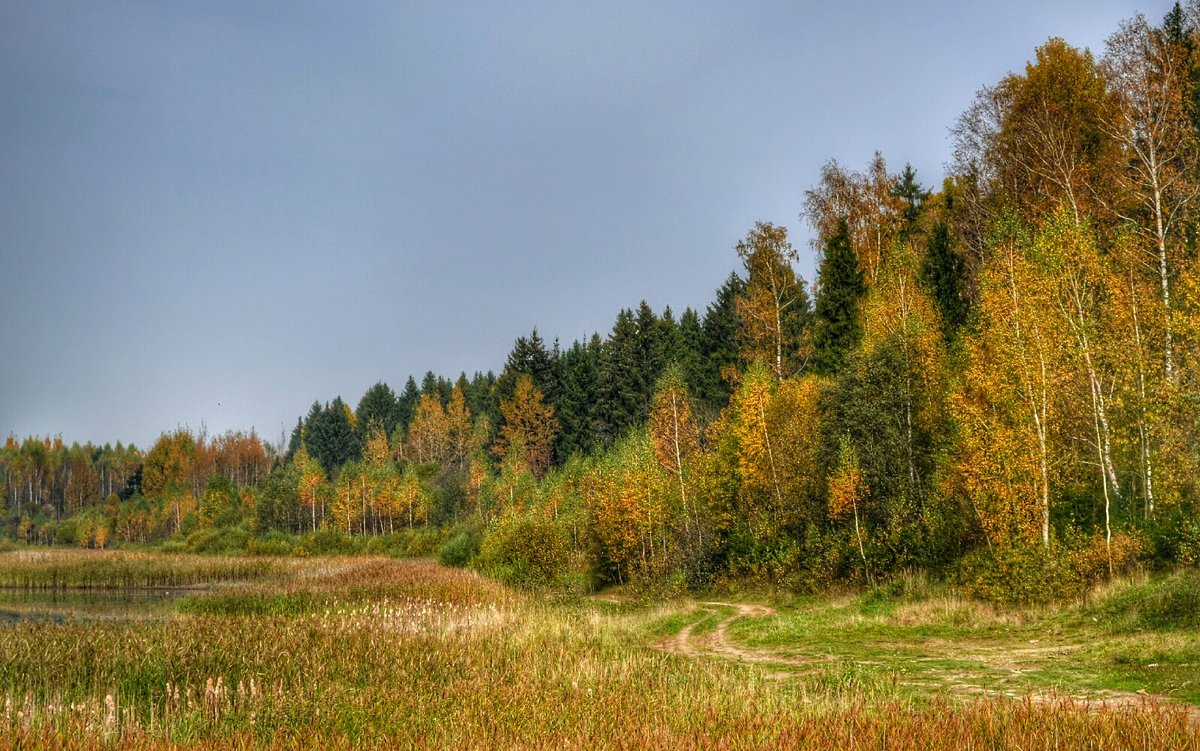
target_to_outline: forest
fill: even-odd
[[[817,277],[806,281],[794,270],[801,253],[782,226],[760,221],[731,250],[732,271],[704,310],[654,310],[646,302],[618,311],[610,331],[566,344],[532,331],[517,338],[500,372],[411,377],[399,388],[377,382],[355,402],[319,399],[298,419],[289,439],[273,445],[252,431],[214,435],[176,427],[147,448],[68,443],[61,437],[9,436],[0,453],[5,546],[156,547],[171,551],[311,555],[362,552],[431,556],[518,584],[587,591],[612,583],[664,594],[748,584],[802,592],[871,585],[919,570],[993,603],[1030,603],[1077,597],[1096,584],[1136,568],[1200,565],[1200,25],[1177,5],[1158,25],[1139,16],[1122,23],[1096,54],[1053,37],[1035,51],[1024,69],[985,86],[951,128],[952,158],[942,185],[924,185],[912,167],[895,168],[878,152],[856,168],[828,161],[797,211],[812,228]]]

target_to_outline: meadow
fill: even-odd
[[[1196,575],[1124,583],[1082,605],[1034,611],[993,611],[916,579],[864,593],[816,597],[647,602],[620,595],[569,599],[513,590],[479,575],[429,562],[379,558],[229,559],[84,551],[0,555],[0,581],[34,587],[48,578],[58,586],[195,586],[167,612],[144,618],[65,617],[59,622],[24,620],[0,628],[0,747],[65,749],[108,748],[851,748],[940,749],[1093,748],[1200,749],[1198,623],[1187,620]]]

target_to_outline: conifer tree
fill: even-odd
[[[355,411],[360,439],[365,442],[367,436],[374,426],[382,428],[387,436],[391,434],[400,422],[400,408],[396,395],[388,385],[381,381],[368,388],[360,400]]]
[[[842,219],[827,243],[818,271],[819,287],[815,312],[816,320],[814,334],[816,371],[825,374],[833,374],[841,369],[850,350],[860,340],[862,331],[859,315],[860,302],[865,292],[864,276],[851,245],[848,224]]]
[[[966,288],[966,268],[964,259],[956,248],[947,223],[941,220],[933,227],[926,244],[926,251],[921,270],[922,277],[936,306],[941,319],[943,338],[949,342],[966,322],[969,309]]]
[[[600,369],[601,378],[600,407],[600,417],[604,424],[604,441],[608,443],[616,439],[641,419],[644,404],[645,374],[639,368],[641,351],[638,336],[638,325],[631,310],[626,309],[621,311],[604,346]]]
[[[414,378],[410,375],[407,380],[402,394],[398,397],[399,415],[401,429],[406,433],[411,422],[415,414],[416,407],[420,397],[420,392]]]
[[[736,272],[732,272],[717,291],[715,300],[706,308],[701,331],[701,371],[694,393],[713,411],[724,407],[733,392],[733,379],[729,377],[738,367],[741,344],[736,301],[744,292],[746,283]]]

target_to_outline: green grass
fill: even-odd
[[[1113,692],[1144,692],[1200,706],[1200,622],[1196,622],[1200,577],[1192,571],[1153,581],[1115,586],[1091,605],[1005,611],[955,597],[948,591],[929,587],[889,594],[874,590],[860,596],[802,598],[782,608],[774,617],[736,621],[729,626],[731,636],[747,647],[794,661],[842,660],[882,674],[900,670],[904,695],[919,699],[936,691],[1021,693],[1053,691],[1090,699],[1110,699]]]

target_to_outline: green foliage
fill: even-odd
[[[841,369],[848,354],[862,337],[862,326],[859,317],[861,302],[866,290],[863,272],[853,249],[848,225],[844,219],[838,222],[836,229],[826,244],[818,270],[819,290],[816,301],[814,340],[816,370],[823,374],[835,374]]]
[[[1121,632],[1200,630],[1200,570],[1185,570],[1119,592],[1100,603],[1093,611],[1111,629]]]
[[[520,586],[546,587],[559,583],[566,573],[569,561],[567,538],[563,530],[552,522],[532,515],[506,517],[490,531],[483,542],[477,564],[480,569],[508,583]]]
[[[313,612],[326,603],[310,592],[283,593],[239,592],[215,592],[181,598],[176,604],[177,612],[189,615],[226,616],[293,617]]]
[[[455,469],[448,469],[439,473],[429,485],[430,495],[429,522],[435,526],[444,527],[454,524],[466,511],[468,501],[465,472]]]
[[[192,533],[185,538],[187,550],[194,553],[221,554],[231,555],[247,552],[248,544],[251,538],[251,532],[243,527],[205,527]]]
[[[1037,544],[1011,544],[1000,547],[976,549],[961,560],[955,579],[966,594],[993,603],[1008,606],[1038,604],[1061,600],[1080,600],[1088,596],[1089,592],[1112,574],[1126,574],[1134,568],[1143,554],[1143,545],[1138,538],[1128,535],[1114,535],[1111,551],[1102,536],[1085,537],[1073,534],[1048,550]]]
[[[358,457],[360,453],[361,447],[357,433],[350,420],[350,410],[338,396],[331,402],[322,407],[318,403],[314,403],[304,424],[303,441],[311,456],[321,462],[328,476],[332,476],[345,463]]]
[[[468,566],[479,554],[482,546],[484,535],[483,525],[477,521],[472,521],[455,526],[447,532],[446,539],[437,550],[438,561],[444,565],[462,568]]]
[[[389,386],[381,381],[370,387],[364,394],[356,407],[357,431],[360,442],[364,441],[369,431],[376,426],[384,430],[385,435],[391,435],[400,423],[401,419],[400,405],[396,395]]]
[[[597,445],[599,438],[599,413],[598,404],[601,392],[600,375],[600,366],[602,355],[602,344],[598,335],[593,335],[586,344],[576,342],[562,354],[560,361],[561,380],[559,398],[555,406],[556,416],[560,423],[560,431],[555,447],[555,454],[560,463],[574,455],[590,453]]]
[[[600,379],[599,412],[603,415],[602,442],[606,445],[617,439],[648,414],[649,398],[647,376],[639,368],[642,349],[638,324],[631,311],[622,309],[604,346],[600,369]]]
[[[707,307],[702,323],[700,340],[701,364],[696,375],[689,378],[695,396],[714,413],[727,403],[733,391],[730,381],[725,376],[726,371],[738,368],[742,343],[735,301],[745,293],[746,283],[736,272],[732,272],[716,292],[715,300]]]
[[[294,551],[297,554],[307,556],[351,555],[360,552],[361,541],[354,538],[339,529],[325,528],[310,532],[301,537]]]
[[[943,338],[950,342],[967,320],[969,311],[969,301],[967,293],[967,281],[965,260],[955,245],[947,222],[941,221],[935,225],[927,240],[925,256],[921,268],[921,275],[937,308],[942,324]]]
[[[296,547],[295,537],[279,531],[271,531],[260,537],[251,537],[246,541],[245,552],[249,555],[274,556],[289,556]]]

